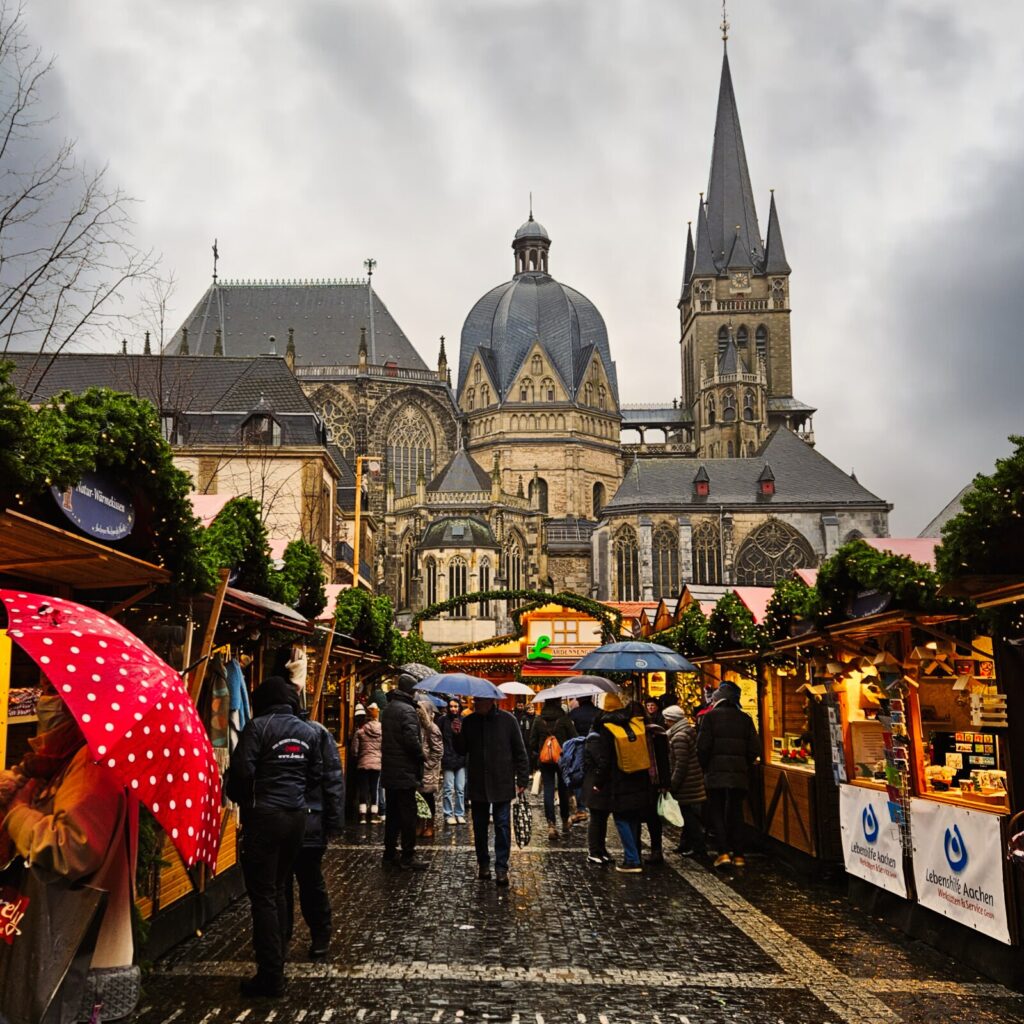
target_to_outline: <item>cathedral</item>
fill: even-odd
[[[351,500],[340,519],[351,532],[356,458],[369,468],[361,501],[362,578],[393,597],[400,622],[427,605],[482,589],[563,588],[611,601],[649,601],[674,597],[685,583],[769,585],[798,567],[813,567],[850,537],[887,535],[888,504],[826,459],[814,446],[811,406],[793,396],[790,276],[775,197],[769,200],[766,236],[761,235],[727,54],[723,58],[708,185],[686,238],[679,311],[680,393],[660,405],[622,403],[611,339],[596,303],[554,276],[553,238],[531,212],[511,239],[512,275],[469,307],[452,367],[442,337],[435,369],[426,365],[374,289],[372,277],[349,281],[213,282],[165,348],[166,353],[221,357],[282,355],[323,424]],[[468,604],[448,617],[463,622],[462,639],[485,638],[496,624],[489,606]]]

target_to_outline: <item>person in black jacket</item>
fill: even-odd
[[[555,823],[555,792],[557,787],[559,811],[564,831],[569,831],[571,810],[569,791],[558,768],[558,758],[548,760],[550,750],[558,751],[571,738],[578,735],[569,716],[563,709],[559,698],[543,701],[541,713],[535,719],[530,736],[529,749],[532,767],[541,771],[545,815],[548,825],[548,839],[553,840],[559,838]],[[555,741],[554,745],[546,743],[552,736]]]
[[[508,866],[511,847],[511,802],[514,797],[523,793],[529,780],[529,762],[519,725],[511,714],[499,709],[493,699],[475,698],[473,714],[452,723],[454,749],[467,757],[467,794],[470,801],[479,879],[490,879],[489,822],[493,816],[495,836],[494,843],[495,881],[498,886],[508,886]]]
[[[697,740],[697,755],[705,774],[705,785],[708,796],[708,810],[718,843],[719,854],[714,863],[717,868],[732,864],[741,868],[745,863],[742,845],[743,801],[748,791],[750,768],[760,755],[760,747],[757,731],[751,718],[739,708],[740,690],[736,684],[725,680],[713,696],[713,708],[701,716]]]
[[[595,720],[600,715],[600,711],[590,696],[582,696],[577,699],[576,707],[569,711],[569,715],[578,736],[587,737]],[[587,799],[588,792],[582,784],[575,791],[574,795],[576,800],[577,812],[570,818],[573,823],[586,821],[588,808]]]
[[[341,834],[344,823],[345,790],[338,746],[330,733],[321,723],[310,722],[318,736],[322,772],[321,785],[307,793],[308,813],[302,847],[292,869],[298,886],[301,913],[310,931],[309,959],[322,959],[328,952],[332,930],[332,914],[329,896],[322,872],[322,861],[330,838]],[[289,934],[294,917],[292,886],[288,886]]]
[[[465,757],[454,749],[452,724],[462,717],[462,707],[460,701],[453,697],[448,702],[445,714],[440,717],[439,723],[444,746],[441,764],[443,784],[443,813],[447,825],[466,824],[465,791],[466,778]]]
[[[381,781],[386,797],[383,862],[385,866],[396,866],[404,869],[425,870],[426,864],[415,859],[416,830],[418,825],[416,794],[422,782],[425,761],[421,738],[420,721],[413,692],[417,679],[404,672],[399,679],[398,689],[389,692],[387,706],[382,713]],[[401,837],[401,857],[396,851]]]
[[[255,690],[252,700],[254,718],[247,724],[232,755],[225,788],[229,798],[240,805],[242,830],[239,857],[251,906],[257,975],[241,982],[241,993],[248,997],[260,996],[281,997],[284,992],[284,965],[290,918],[287,893],[291,886],[293,866],[301,847],[307,818],[307,794],[319,788],[323,772],[319,737],[313,726],[298,717],[299,692],[286,678],[271,676]]]

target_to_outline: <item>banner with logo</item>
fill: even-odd
[[[892,821],[887,809],[887,794],[883,791],[851,785],[840,785],[840,818],[844,860],[847,872],[902,897],[908,896],[899,826]]]
[[[919,903],[947,917],[1006,943],[1011,943],[1008,921],[1000,815],[916,798],[911,800],[911,819],[914,879]]]

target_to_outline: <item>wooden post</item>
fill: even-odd
[[[359,585],[360,575],[359,567],[360,555],[360,544],[362,489],[362,469],[364,457],[359,455],[356,460],[354,531],[352,548],[353,558],[351,586],[356,589]]]
[[[220,569],[219,574],[220,581],[215,593],[213,605],[206,629],[200,653],[201,660],[195,671],[190,692],[191,699],[194,705],[198,700],[202,687],[210,654],[213,648],[214,640],[220,617],[228,585],[229,569]]]
[[[318,714],[325,678],[335,632],[335,620],[332,618],[330,629],[326,638],[318,667],[317,676],[310,713],[310,720],[319,721]]]

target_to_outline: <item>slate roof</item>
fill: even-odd
[[[79,393],[91,387],[106,387],[148,399],[162,414],[177,414],[187,424],[186,439],[188,444],[219,444],[237,440],[239,428],[262,403],[281,425],[283,445],[322,445],[325,436],[320,421],[300,385],[281,357],[250,358],[68,353],[54,357],[32,353],[9,353],[5,358],[14,364],[11,380],[21,395],[35,405],[65,391]]]
[[[427,486],[427,491],[438,492],[491,492],[491,476],[472,458],[465,449],[459,449],[444,467]]]
[[[813,413],[818,410],[814,407],[809,406],[805,403],[790,396],[768,396],[768,406],[769,412],[798,412]]]
[[[635,424],[640,425],[673,423],[686,424],[693,422],[692,410],[688,407],[679,406],[675,407],[671,406],[647,407],[637,408],[626,405],[621,408],[622,422],[622,429],[626,429]]]
[[[765,252],[765,264],[764,269],[766,274],[789,274],[791,270],[786,257],[776,205],[774,191],[771,196],[768,229]]]
[[[470,516],[462,517],[444,517],[433,522],[427,527],[420,545],[420,549],[433,548],[464,547],[485,547],[498,548],[499,546],[489,526],[484,520]]]
[[[403,368],[424,370],[429,369],[377,294],[373,292],[373,329],[370,333],[370,291],[365,281],[309,283],[310,282],[216,282],[206,291],[182,325],[188,328],[188,347],[191,355],[213,355],[216,329],[223,322],[223,353],[228,356],[256,356],[270,352],[269,336],[275,336],[277,354],[285,354],[289,328],[293,328],[297,366],[357,365],[361,329],[367,328],[369,364],[382,365],[391,359]],[[168,354],[179,352],[183,333],[180,326],[163,350]]]
[[[949,520],[959,514],[963,509],[963,498],[974,489],[973,482],[966,485],[924,528],[918,536],[922,538],[936,538],[941,536],[942,529]]]
[[[865,488],[786,428],[776,428],[756,456],[746,458],[693,460],[674,458],[636,459],[627,470],[623,481],[615,495],[604,508],[603,515],[660,507],[685,511],[694,507],[745,506],[767,507],[801,505],[874,507],[887,510],[887,504]],[[774,496],[761,495],[758,479],[769,464],[777,484]],[[693,483],[702,469],[711,483],[708,497],[697,497]]]

